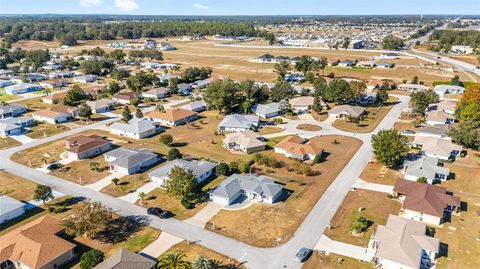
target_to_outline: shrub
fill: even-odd
[[[253,162],[253,160],[248,160],[250,161],[243,161],[238,164],[238,169],[241,173],[245,173],[249,172],[249,170]]]
[[[93,249],[86,252],[81,256],[80,263],[80,268],[83,269],[90,269],[94,267],[98,264],[103,261],[104,257],[104,255],[102,251],[95,249]]]
[[[185,199],[181,199],[181,201],[180,201],[182,205],[182,207],[183,205],[185,209],[193,209],[194,207],[194,206],[189,200]]]
[[[140,101],[138,98],[132,98],[134,99],[130,100],[130,104],[134,106],[135,107],[137,107],[139,105]]]
[[[164,145],[168,146],[173,142],[173,138],[172,135],[168,134],[161,134],[159,138],[160,143],[164,144]]]
[[[230,171],[229,166],[224,162],[219,163],[216,167],[216,173],[222,175],[228,175],[229,173],[229,169]]]
[[[56,214],[64,212],[67,210],[67,207],[62,205],[60,206],[53,206],[48,208],[48,211],[51,213],[56,213]]]
[[[295,168],[296,173],[299,174],[305,175],[307,176],[311,175],[312,171],[310,166],[302,163],[302,164],[297,165]]]
[[[178,158],[182,158],[182,155],[179,150],[175,148],[172,148],[168,151],[166,159],[170,161]]]
[[[424,177],[419,177],[416,181],[419,183],[427,183],[427,179]]]
[[[234,161],[232,162],[230,162],[229,166],[230,172],[233,172],[238,171],[238,163]]]

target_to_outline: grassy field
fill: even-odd
[[[329,255],[321,256],[318,251],[314,251],[314,252],[308,261],[303,265],[302,269],[319,269],[317,268],[326,269],[371,269],[375,268],[373,263],[368,263],[364,262],[351,258],[334,254],[333,253]]]
[[[36,98],[14,102],[17,104],[22,105],[26,107],[28,111],[28,112],[24,115],[29,116],[35,111],[36,111],[48,108],[52,105],[45,103],[42,102],[42,98],[41,97],[37,97],[39,98]]]
[[[297,126],[297,129],[305,131],[320,131],[322,128],[320,126],[309,124],[301,124]]]
[[[353,138],[337,136],[312,137],[312,141],[324,149],[328,156],[324,162],[312,166],[315,176],[299,175],[292,171],[288,171],[287,167],[298,165],[297,161],[293,161],[280,154],[270,153],[273,157],[286,163],[286,167],[271,169],[255,164],[253,169],[255,173],[265,174],[273,177],[292,193],[286,201],[272,205],[260,204],[255,204],[246,209],[238,211],[229,211],[223,210],[210,220],[206,228],[217,227],[214,231],[256,246],[269,247],[286,242],[293,234],[313,206],[361,145],[360,141]],[[331,144],[336,139],[341,144]]]
[[[91,159],[79,160],[70,163],[66,165],[61,169],[55,170],[49,173],[51,174],[64,179],[74,182],[78,184],[85,185],[94,183],[103,178],[109,175],[109,167],[102,154]],[[98,171],[90,169],[90,162],[99,162],[99,169]]]
[[[37,185],[34,183],[26,179],[9,173],[4,171],[0,171],[0,195],[7,195],[17,200],[22,201],[28,201],[32,200],[34,195],[34,191]]]
[[[373,131],[388,113],[393,106],[394,102],[399,99],[395,97],[390,97],[387,105],[383,106],[371,106],[366,108],[366,115],[364,119],[357,124],[357,123],[352,122],[345,118],[343,119],[337,119],[333,124],[334,127],[340,130],[357,133],[368,133]]]
[[[185,240],[175,245],[170,248],[169,251],[175,251],[183,253],[186,255],[186,260],[190,262],[194,260],[197,256],[203,256],[218,262],[227,268],[235,269],[236,268],[246,268],[235,260],[209,249],[202,246],[198,244],[192,243],[188,244]]]
[[[65,142],[62,140],[59,140],[33,147],[23,151],[17,152],[12,155],[11,159],[16,162],[34,168],[40,167],[48,163],[59,161],[61,159],[60,156],[65,150]]]
[[[394,185],[398,179],[402,179],[403,175],[400,171],[389,169],[385,167],[381,164],[377,162],[373,162],[368,164],[365,168],[360,176],[361,179],[368,182],[380,184]]]
[[[283,130],[279,127],[267,126],[263,126],[258,132],[258,134],[263,135],[271,134],[276,133],[282,132]]]
[[[137,189],[144,185],[148,182],[148,177],[147,172],[125,176],[121,178],[117,185],[112,183],[107,186],[100,191],[102,192],[115,197],[118,197],[126,195],[131,192],[133,192]]]
[[[2,91],[1,90],[0,97],[0,102],[6,102],[18,99],[21,97],[17,95],[6,94]]]
[[[51,136],[71,129],[67,127],[62,125],[56,125],[48,123],[37,122],[35,126],[30,127],[30,132],[26,133],[27,136],[34,139],[38,139]]]
[[[6,138],[0,137],[0,149],[5,149],[21,145],[21,143],[16,140],[9,137],[4,137]]]
[[[325,230],[325,235],[334,240],[356,245],[366,247],[372,234],[378,225],[384,225],[386,222],[389,214],[398,214],[401,204],[397,201],[388,199],[385,193],[363,190],[357,190],[353,192],[349,192],[341,206],[336,213],[330,224],[330,229]],[[360,215],[371,221],[370,225],[365,233],[358,235],[353,235],[351,232],[351,226]],[[359,208],[365,208],[365,210],[359,212]]]

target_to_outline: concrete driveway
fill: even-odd
[[[99,191],[111,184],[113,178],[119,178],[119,179],[124,176],[124,174],[116,172],[114,172],[104,178],[94,183],[87,185],[85,185],[85,187],[90,188],[96,191]]]
[[[35,139],[33,139],[25,135],[13,135],[15,136],[10,136],[10,138],[11,138],[21,143],[21,144],[25,144],[35,141]]]

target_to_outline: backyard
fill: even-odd
[[[234,211],[223,210],[210,220],[207,228],[215,227],[214,231],[250,244],[261,247],[271,247],[285,242],[290,239],[310,210],[358,149],[362,142],[351,137],[336,136],[324,136],[312,138],[312,142],[324,149],[326,158],[323,162],[311,166],[314,176],[299,175],[290,169],[299,163],[277,153],[270,153],[273,157],[284,162],[284,167],[272,169],[256,164],[252,172],[271,176],[284,186],[290,195],[285,202],[280,202],[273,205],[261,204],[254,204],[245,209]],[[339,144],[333,144],[334,139]]]

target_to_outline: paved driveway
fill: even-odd
[[[21,143],[21,144],[25,144],[35,141],[35,139],[33,139],[25,135],[13,135],[15,136],[10,136],[10,138],[11,138]]]
[[[94,183],[87,185],[85,185],[85,187],[90,188],[96,191],[99,191],[106,187],[110,184],[112,183],[112,179],[115,178],[119,178],[119,179],[124,176],[124,174],[116,172],[114,172],[102,179]]]
[[[314,248],[316,250],[329,252],[353,258],[359,260],[370,262],[373,257],[367,254],[367,248],[361,247],[354,245],[332,240],[328,236],[322,235],[320,239]]]
[[[128,194],[124,196],[119,197],[119,199],[121,199],[131,203],[136,203],[136,202],[139,198],[139,193],[144,192],[142,193],[146,194],[152,191],[156,188],[160,187],[161,183],[153,182],[149,182],[139,188],[135,191]]]

